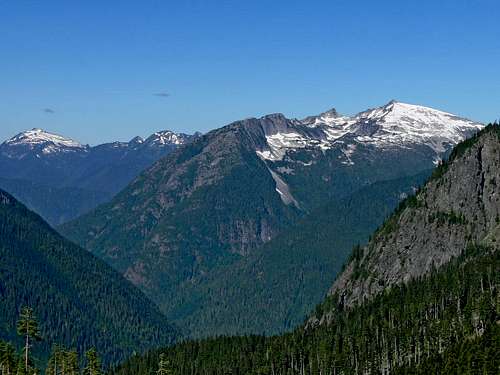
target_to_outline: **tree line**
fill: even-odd
[[[140,356],[133,356],[125,363],[111,371],[111,375],[149,375],[158,370],[160,357],[171,361],[171,373],[175,375],[218,375],[222,374],[243,375],[290,375],[385,374],[389,373],[404,374],[445,373],[454,374],[500,374],[500,327],[497,323],[500,319],[500,256],[498,252],[483,246],[470,246],[465,252],[448,264],[406,284],[394,286],[373,299],[353,308],[345,309],[334,295],[317,308],[318,317],[331,310],[329,321],[317,326],[305,325],[288,334],[270,337],[260,336],[218,337],[195,341],[188,341]]]
[[[0,367],[1,375],[37,375],[41,374],[41,367],[36,359],[32,354],[33,352],[32,348],[42,339],[39,327],[39,323],[32,308],[28,307],[22,307],[17,324],[17,333],[23,340],[23,345],[20,351],[16,351],[16,348],[11,343],[0,340]],[[100,358],[95,348],[91,348],[85,352],[84,360],[81,358],[76,350],[71,350],[58,345],[54,345],[50,356],[45,366],[45,375],[99,375],[103,374]]]

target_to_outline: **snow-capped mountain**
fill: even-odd
[[[71,152],[75,153],[92,151],[93,147],[87,145],[83,145],[77,141],[39,128],[35,128],[30,130],[22,132],[7,140],[0,147],[0,153],[5,157],[22,159],[23,157],[35,156],[39,158],[45,155]],[[165,130],[154,133],[145,140],[139,136],[135,137],[128,142],[114,142],[102,144],[94,147],[100,148],[104,147],[136,150],[141,147],[157,148],[159,149],[167,147],[177,147],[190,141],[194,137],[198,137],[200,133],[193,135],[182,133],[176,133],[169,130]]]
[[[380,180],[390,179],[431,169],[447,156],[454,145],[480,130],[484,125],[449,113],[423,106],[392,101],[383,106],[361,112],[353,116],[342,116],[334,109],[303,119],[289,119],[281,114],[272,114],[256,119],[248,119],[233,124],[232,126],[244,126],[255,135],[255,151],[260,159],[265,162],[276,184],[276,190],[285,204],[292,204],[303,208],[315,204],[322,199],[329,199],[332,193],[343,195],[362,186]]]
[[[167,130],[154,133],[145,140],[140,137],[135,137],[128,142],[113,142],[94,146],[84,145],[72,139],[40,129],[34,129],[22,132],[0,144],[0,186],[37,211],[51,223],[58,223],[62,220],[67,220],[90,209],[107,198],[108,199],[124,187],[143,170],[159,159],[184,144],[199,136],[199,134],[192,135],[177,133]],[[60,195],[53,189],[65,189],[65,194],[82,197],[85,202],[79,202],[84,211],[70,207],[66,210],[48,213],[44,208],[60,207],[54,202],[49,202]],[[68,193],[68,189],[77,189]],[[46,194],[39,193],[46,190]]]
[[[85,146],[74,140],[37,128],[35,128],[30,130],[20,133],[4,142],[0,147],[2,155],[12,158],[16,158],[21,159],[31,154],[39,157],[45,155],[62,152],[85,152],[89,146]]]
[[[402,147],[419,144],[429,146],[436,154],[436,159],[450,147],[484,126],[479,123],[461,118],[455,115],[427,107],[392,101],[381,107],[367,110],[351,117],[339,115],[335,109],[323,113],[317,116],[311,116],[301,120],[282,121],[282,126],[264,128],[266,134],[267,146],[257,151],[259,155],[264,159],[272,161],[282,160],[288,152],[292,152],[302,148],[315,147],[325,151],[333,148],[340,144],[350,144],[346,148],[347,156],[353,153],[357,144],[372,145],[379,148]],[[278,114],[273,118],[279,118]]]
[[[193,135],[189,135],[184,133],[177,133],[167,130],[163,131],[157,132],[154,133],[143,142],[149,146],[168,145],[180,145],[184,144],[188,142],[192,139]],[[196,133],[195,136],[199,136],[199,133]]]

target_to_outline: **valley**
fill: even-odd
[[[500,1],[326,1],[89,1],[0,1],[0,375],[500,375],[500,63]]]
[[[397,205],[400,199],[417,189],[440,159],[447,157],[454,144],[481,129],[484,125],[430,108],[391,101],[382,107],[362,112],[350,118],[331,111],[302,120],[288,119],[280,114],[242,120],[207,133],[155,163],[108,203],[81,217],[58,228],[61,233],[110,264],[149,296],[170,320],[176,323],[192,338],[210,335],[245,333],[277,333],[301,323],[323,296],[353,247],[365,243],[371,233]],[[310,269],[299,278],[303,259],[308,259]],[[314,223],[316,241],[310,242],[312,225],[302,231],[309,221]],[[248,309],[248,298],[262,310]],[[283,278],[273,275],[278,269]],[[269,305],[273,307],[270,320]]]

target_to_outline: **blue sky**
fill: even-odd
[[[106,1],[0,0],[0,141],[28,128],[40,127],[93,144],[114,140],[127,140],[136,135],[144,136],[161,129],[190,132],[209,130],[239,119],[277,112],[298,118],[334,107],[341,113],[350,114],[385,103],[392,99],[431,106],[481,121],[493,120],[500,117],[500,0],[381,1],[146,1],[110,0]]]

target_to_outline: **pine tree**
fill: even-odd
[[[160,356],[158,368],[157,375],[173,375],[173,372],[170,367],[170,361],[166,358],[165,354],[161,353]]]
[[[61,373],[62,365],[62,350],[57,344],[55,345],[54,345],[50,356],[48,360],[47,369],[46,367],[45,375],[57,375]]]
[[[95,348],[92,348],[85,353],[87,361],[87,365],[84,370],[84,375],[100,375],[102,374],[101,365],[100,359],[97,352]]]
[[[78,375],[79,373],[78,358],[78,354],[76,350],[71,350],[73,351],[69,351],[65,352],[65,360],[66,374],[69,375]]]
[[[23,307],[17,324],[17,333],[25,338],[24,355],[24,368],[26,372],[29,368],[28,364],[29,360],[29,350],[31,345],[31,341],[35,341],[41,340],[40,334],[37,321],[32,308],[28,307]]]
[[[0,342],[0,367],[2,375],[12,375],[14,372],[16,361],[16,355],[14,347],[9,343]]]

